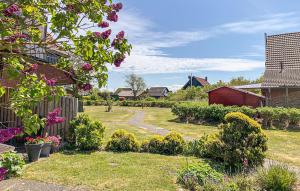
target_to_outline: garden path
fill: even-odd
[[[37,181],[21,179],[9,179],[0,182],[0,190],[3,191],[42,191],[40,190],[47,191],[86,191],[86,189],[73,187],[73,188],[61,186],[62,185],[57,185],[53,184],[45,183]]]
[[[156,125],[146,124],[144,122],[145,112],[143,111],[137,110],[139,111],[135,111],[135,115],[128,121],[128,124],[131,125],[138,127],[153,133],[156,134],[164,136],[165,135],[169,133],[170,131],[161,127],[155,126]],[[190,137],[184,136],[184,139],[187,140],[192,140],[192,138]]]

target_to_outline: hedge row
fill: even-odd
[[[157,107],[166,108],[170,108],[179,102],[171,101],[159,100],[151,101],[139,100],[135,101],[131,100],[125,100],[123,101],[115,101],[114,100],[113,105],[120,106],[137,107]],[[107,104],[107,102],[103,100],[98,100],[94,101],[90,100],[88,100],[84,102],[84,105],[90,106],[93,105],[98,106]]]
[[[180,120],[188,122],[199,122],[204,121],[222,123],[226,114],[232,112],[240,112],[245,114],[252,118],[254,118],[260,122],[262,122],[264,128],[269,128],[274,127],[282,129],[286,129],[288,127],[295,127],[299,125],[300,119],[300,109],[292,108],[274,107],[262,107],[254,109],[246,106],[241,107],[235,106],[211,105],[200,104],[196,103],[182,103],[176,104],[172,107],[172,112],[177,115]]]

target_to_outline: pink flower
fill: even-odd
[[[89,71],[93,70],[93,68],[91,64],[87,63],[85,63],[82,67],[83,70],[85,71]]]
[[[6,176],[7,172],[8,174],[8,169],[7,169],[4,167],[0,167],[0,181],[4,180]]]
[[[99,37],[101,36],[101,33],[99,32],[94,32],[93,35],[98,38]]]
[[[70,4],[66,5],[66,10],[70,11],[74,11],[75,10],[75,6],[73,4]]]
[[[117,12],[118,12],[123,8],[123,4],[122,3],[118,3],[116,4],[112,4],[112,8]]]
[[[107,20],[115,22],[119,21],[118,20],[118,14],[117,16],[116,11],[113,11],[109,13],[107,17]]]
[[[112,30],[110,29],[102,33],[101,34],[102,39],[104,39],[104,40],[108,38],[109,38],[109,37],[111,34]]]
[[[114,62],[114,64],[116,67],[120,67],[121,63],[125,60],[125,56],[124,55],[121,55],[117,56],[117,57]]]
[[[109,23],[105,21],[102,22],[97,25],[102,28],[106,28],[109,27]]]
[[[55,85],[57,81],[56,79],[48,79],[45,77],[43,78],[45,82],[48,86],[55,86]]]
[[[124,39],[125,33],[124,31],[120,31],[116,36],[117,39],[122,40]]]
[[[15,4],[14,4],[10,6],[3,11],[4,16],[10,17],[14,15],[20,15],[20,11],[19,7]]]
[[[0,143],[4,143],[8,141],[17,135],[18,135],[22,133],[22,129],[20,128],[11,128],[7,129],[0,129]]]
[[[87,83],[86,84],[78,85],[78,88],[84,91],[90,91],[93,87],[91,84]]]
[[[57,108],[55,109],[51,112],[48,113],[46,121],[46,125],[49,126],[59,123],[60,123],[64,122],[64,118],[62,117],[58,117],[59,114],[60,116],[61,110],[60,108]]]

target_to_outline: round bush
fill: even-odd
[[[289,171],[288,168],[280,165],[274,165],[267,169],[261,169],[258,173],[257,180],[260,186],[261,190],[272,191],[292,191],[297,181],[297,177],[296,173]]]
[[[161,154],[164,152],[164,146],[163,137],[158,135],[157,135],[155,136],[154,136],[149,140],[148,149],[150,153],[154,153]]]
[[[140,152],[149,152],[149,142],[147,139],[145,142],[144,140],[141,144],[140,148]]]
[[[183,151],[185,144],[185,142],[183,138],[180,134],[175,132],[172,132],[170,133],[164,137],[163,142],[164,150],[164,154],[172,155],[181,154]]]
[[[94,150],[99,149],[102,145],[102,143],[104,135],[105,128],[103,124],[101,122],[97,121],[91,121],[86,124],[81,124],[75,127],[76,146],[80,149],[83,150]]]
[[[116,152],[135,152],[139,151],[139,146],[138,142],[133,134],[127,132],[127,131],[121,129],[115,131],[109,140],[106,146],[106,150]]]
[[[261,126],[254,120],[243,114],[239,112],[233,112],[225,115],[225,121],[228,123],[223,125],[219,137],[221,145],[223,152],[223,159],[225,164],[236,169],[242,169],[246,167],[253,167],[258,165],[262,165],[265,157],[265,152],[267,149],[267,139],[266,135],[262,131]]]

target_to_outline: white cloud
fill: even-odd
[[[257,50],[257,46],[253,51],[235,58],[181,58],[168,56],[163,50],[164,48],[181,47],[185,46],[191,43],[209,39],[219,35],[224,35],[228,33],[255,33],[268,31],[273,32],[299,26],[298,22],[299,18],[292,13],[271,15],[257,20],[250,20],[228,23],[213,27],[207,31],[197,30],[157,32],[155,24],[144,18],[135,10],[126,10],[120,13],[120,21],[112,27],[114,31],[125,30],[128,38],[133,45],[133,49],[130,57],[127,58],[125,63],[119,68],[110,67],[111,70],[122,72],[133,72],[141,74],[156,73],[166,73],[193,72],[202,70],[211,71],[246,71],[264,67],[264,62],[259,60],[249,59],[242,59],[246,57],[257,57],[262,56],[264,50]]]

